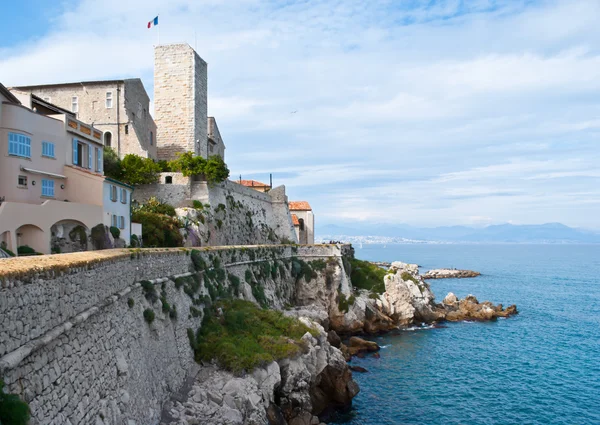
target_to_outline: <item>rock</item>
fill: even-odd
[[[449,269],[443,268],[445,269],[438,269],[428,270],[423,277],[426,279],[431,279],[454,278],[470,278],[479,276],[480,274],[479,272],[468,270]]]
[[[341,340],[337,333],[335,332],[336,331],[330,330],[327,335],[327,339],[328,341],[333,347],[340,348],[341,344]]]
[[[351,356],[357,355],[358,353],[371,352],[377,352],[380,348],[377,343],[372,341],[368,341],[358,337],[351,337],[348,346],[348,350]]]
[[[269,425],[287,425],[284,417],[282,413],[280,408],[275,404],[271,403],[267,410],[267,417]]]
[[[354,372],[363,373],[369,372],[368,371],[368,370],[360,366],[352,365],[354,366],[350,366],[350,370]]]
[[[451,305],[455,305],[458,303],[458,299],[454,293],[450,292],[449,292],[443,301],[443,304],[453,306]]]

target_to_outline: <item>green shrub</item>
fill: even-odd
[[[158,214],[163,214],[172,217],[176,217],[176,212],[174,207],[166,203],[161,201],[155,197],[150,197],[145,204],[139,205],[134,211],[140,211]]]
[[[178,316],[176,307],[174,304],[172,307],[171,305],[171,310],[169,312],[169,317],[174,320],[176,320]]]
[[[172,170],[180,172],[185,176],[190,176],[203,174],[205,169],[206,161],[203,157],[199,156],[194,156],[193,152],[187,152],[183,153],[179,153],[177,159],[170,161],[169,165]]]
[[[165,297],[161,297],[162,311],[163,313],[167,314],[170,312],[171,308],[170,304],[167,301]]]
[[[204,260],[200,251],[194,249],[191,253],[191,259],[195,270],[198,271],[204,271],[207,267],[206,263]]]
[[[120,230],[118,227],[112,226],[111,226],[109,230],[114,239],[118,239],[120,236]]]
[[[211,184],[221,182],[228,178],[230,172],[222,158],[219,156],[215,155],[209,157],[204,167],[204,174],[208,183]]]
[[[245,280],[247,283],[251,283],[253,278],[253,275],[250,269],[247,269],[245,272]]]
[[[338,305],[338,309],[340,312],[347,313],[349,310],[349,303],[346,297],[343,293],[340,293],[339,296]]]
[[[164,214],[147,212],[138,210],[133,212],[132,217],[132,222],[142,223],[142,236],[145,247],[181,247],[183,244],[183,238],[179,231],[180,225],[179,220]]]
[[[190,306],[190,314],[194,317],[196,318],[202,316],[202,311],[198,309],[193,306]]]
[[[420,283],[413,275],[408,272],[404,271],[401,275],[402,280],[407,281],[411,281],[416,284],[418,285]]]
[[[113,149],[109,147],[105,147],[103,155],[103,167],[104,175],[111,178],[118,180],[123,180],[123,172],[122,168],[121,161],[117,154]]]
[[[198,210],[202,210],[204,209],[204,205],[200,201],[196,200],[193,200],[192,205],[193,203],[193,208]]]
[[[150,324],[154,321],[155,317],[155,314],[153,310],[151,309],[145,309],[143,313],[143,316],[145,320],[148,324]]]
[[[303,350],[306,346],[301,339],[305,333],[309,332],[316,336],[317,332],[294,318],[285,317],[281,312],[261,309],[251,302],[242,300],[229,300],[216,303],[215,308],[221,308],[224,314],[220,317],[214,315],[214,309],[209,310],[203,321],[202,326],[196,334],[188,329],[188,336],[192,348],[195,352],[196,361],[209,361],[215,359],[223,367],[236,373],[241,373],[283,358],[294,356]]]
[[[160,160],[156,162],[159,167],[161,172],[173,172],[173,170],[171,166],[169,161],[165,160]]]
[[[35,255],[37,254],[35,250],[27,245],[22,245],[17,248],[17,252],[20,256]]]
[[[350,273],[352,285],[357,288],[363,289],[381,294],[385,292],[385,287],[384,278],[387,271],[369,262],[356,259],[351,259],[349,260],[351,271]]]
[[[78,239],[80,243],[80,244],[83,248],[87,247],[87,235],[86,231],[84,227],[80,225],[76,225],[69,233],[69,236],[70,240],[74,242]]]
[[[161,169],[160,165],[156,163],[150,158],[146,158],[133,154],[127,154],[121,162],[122,176],[120,180],[131,185],[149,184],[158,182]]]
[[[261,306],[261,307],[266,308],[268,307],[268,301],[265,293],[263,284],[258,282],[253,282],[251,283],[252,293],[253,295],[256,300]]]
[[[5,252],[12,257],[16,257],[15,256],[14,252],[13,252],[7,248],[7,245],[5,241],[1,241],[3,242],[0,242],[0,249],[1,249]]]
[[[139,247],[140,245],[139,239],[137,235],[133,234],[130,238],[130,246],[133,247]]]
[[[140,282],[141,286],[144,293],[145,297],[149,302],[154,303],[158,300],[158,295],[155,287],[150,281],[144,280]]]
[[[135,303],[135,302],[132,298],[128,298],[128,301],[127,301],[129,308],[133,308]]]
[[[4,382],[0,379],[0,424],[11,425],[27,425],[30,418],[30,412],[28,404],[20,399],[17,395],[4,393]]]

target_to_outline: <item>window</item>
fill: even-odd
[[[117,216],[113,214],[112,217],[112,221],[111,219],[112,225],[113,227],[117,227],[118,226],[118,222],[117,221],[118,217]]]
[[[172,184],[172,176],[166,176],[165,179],[165,184]]]
[[[22,134],[14,133],[9,133],[9,155],[14,155],[29,158],[31,157],[31,141],[30,137]]]
[[[77,96],[73,96],[72,99],[72,112],[77,113],[78,111],[78,98]]]
[[[153,143],[153,133],[151,130],[150,135],[150,144],[152,147]]]
[[[129,134],[129,127],[126,123],[125,128],[125,134]]]
[[[125,227],[125,217],[123,216],[119,216],[119,221],[118,219],[119,224],[118,226],[120,229],[124,229]]]
[[[88,159],[87,168],[91,170],[92,169],[93,161],[93,151],[92,146],[88,144],[86,147],[88,154]]]
[[[110,92],[106,92],[106,108],[108,109],[112,108],[113,104],[113,101],[112,92],[108,91]]]
[[[96,148],[96,171],[98,172],[102,172],[103,166],[103,152],[101,148]]]
[[[117,187],[113,185],[111,185],[111,195],[110,197],[111,201],[116,202],[117,200]]]
[[[27,177],[25,176],[18,176],[18,185],[21,186],[27,186]]]
[[[50,157],[51,158],[55,158],[55,147],[54,143],[43,141],[42,144],[42,156]]]
[[[137,109],[138,115],[139,117],[143,118],[143,111],[141,102],[138,102],[138,111]]]
[[[304,219],[300,219],[298,220],[299,222],[299,229],[300,231],[304,231],[305,229]]]
[[[124,204],[128,203],[127,202],[127,193],[126,189],[122,188],[120,188],[120,202]]]
[[[112,134],[109,132],[105,132],[104,135],[104,143],[106,147],[111,147],[112,141]]]
[[[46,179],[42,179],[42,196],[49,197],[54,197],[54,181],[52,180]]]

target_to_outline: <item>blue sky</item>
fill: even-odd
[[[152,98],[153,45],[157,42],[158,31],[146,29],[147,22],[160,13],[160,43],[188,41],[209,64],[209,112],[216,117],[227,147],[226,157],[233,176],[267,181],[272,172],[275,184],[285,184],[291,199],[307,199],[315,209],[318,224],[357,221],[403,223],[424,226],[461,224],[478,226],[506,222],[521,224],[560,222],[576,227],[600,229],[600,3],[596,0],[545,1],[412,1],[306,0],[301,1],[217,0],[71,0],[57,3],[38,0],[3,3],[3,25],[0,29],[0,80],[6,86],[123,77],[141,77]]]

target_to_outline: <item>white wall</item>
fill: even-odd
[[[118,185],[105,179],[103,187],[103,223],[109,227],[113,225],[112,218],[113,215],[124,217],[124,228],[120,228],[120,238],[125,240],[126,244],[130,244],[131,227],[130,212],[130,206],[132,190],[123,186]],[[117,186],[117,200],[112,202],[111,198],[111,186]],[[120,193],[121,189],[125,189],[127,196],[126,203],[121,203]]]

